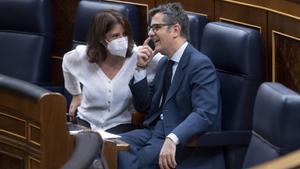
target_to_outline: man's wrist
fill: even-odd
[[[147,69],[145,68],[149,65],[145,64],[146,65],[139,64],[137,62],[136,67],[138,69]]]
[[[169,133],[171,134],[167,135],[167,139],[168,137],[171,141],[172,140],[173,143],[177,145],[179,144],[179,140],[177,136],[173,133]]]
[[[145,68],[137,67],[135,68],[137,72],[140,72],[145,70]]]

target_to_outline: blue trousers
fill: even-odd
[[[118,157],[118,169],[152,169],[159,168],[158,163],[158,159],[160,151],[165,139],[165,135],[163,129],[163,125],[162,121],[158,121],[156,125],[152,128],[139,129],[135,130],[122,134],[121,133],[122,138],[121,139],[126,142],[130,144],[130,150],[124,151],[119,152]]]
[[[159,163],[158,165],[160,151],[166,137],[164,132],[163,125],[163,121],[158,121],[154,127],[150,128],[141,129],[133,130],[129,132],[121,134],[122,140],[130,144],[130,149],[127,151],[120,151],[118,155],[118,169],[155,169],[159,168]],[[176,150],[176,160],[177,164],[176,169],[199,169],[197,168],[206,169],[222,169],[224,165],[224,161],[223,156],[221,152],[221,148],[190,148],[177,145]]]

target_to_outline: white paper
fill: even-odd
[[[120,138],[121,136],[107,132],[103,130],[94,130],[97,132],[101,135],[102,139],[105,139],[103,140],[108,139]]]
[[[71,131],[70,129],[69,133],[72,135],[75,135],[84,130],[73,130]]]
[[[103,130],[97,129],[99,130],[91,130],[97,132],[101,135],[102,139],[111,139],[120,138],[121,136],[107,132]],[[85,131],[83,130],[73,130],[71,131],[68,132],[72,135],[75,135],[82,131]]]

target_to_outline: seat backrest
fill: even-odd
[[[72,137],[67,130],[66,118],[65,114],[66,110],[66,102],[64,97],[58,93],[52,93],[36,85],[0,74],[0,168],[19,169],[35,168],[50,169],[58,169],[64,165],[63,169],[85,169],[89,167],[92,162],[99,153],[101,148],[102,140],[99,134],[90,131],[82,132]]]
[[[251,140],[248,149],[246,157],[244,163],[244,169],[254,165],[267,161],[274,159],[280,156],[300,148],[300,136],[299,132],[300,128],[300,95],[297,93],[278,83],[263,83],[260,87],[257,94],[255,104],[254,111],[253,128]]]
[[[196,49],[200,50],[202,36],[203,30],[208,21],[208,20],[205,16],[199,15],[192,13],[188,13],[189,23],[189,29],[190,37],[189,41]]]
[[[28,0],[24,1],[16,0],[0,0],[0,52],[1,50],[0,59],[1,59],[0,66],[0,73],[37,84],[42,84],[50,82],[51,78],[51,59],[52,29],[51,0]]]
[[[58,93],[52,93],[36,85],[0,74],[0,168],[21,169],[33,168],[54,169],[58,169],[64,165],[64,168],[81,169],[87,169],[100,151],[102,140],[98,133],[90,132],[84,132],[73,137],[69,133],[67,129],[65,111],[66,113],[66,102],[64,97]]]
[[[86,44],[87,39],[86,41],[88,31],[92,17],[99,11],[102,10],[112,9],[118,11],[122,14],[127,18],[132,29],[134,41],[138,44],[142,44],[141,38],[139,18],[139,11],[137,7],[133,5],[121,3],[106,2],[94,1],[83,0],[79,2],[79,4],[77,10],[76,18],[73,37],[73,48],[79,44]]]
[[[209,57],[216,67],[218,76],[220,80],[222,103],[222,130],[238,131],[241,130],[252,130],[252,115],[255,97],[258,88],[261,82],[262,75],[261,60],[261,40],[259,31],[248,28],[220,22],[211,22],[205,26],[202,37],[201,51]],[[239,149],[236,147],[232,148],[228,148],[225,152],[225,161],[228,168],[241,168],[244,156],[246,151],[246,147]]]

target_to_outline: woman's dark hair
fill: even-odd
[[[99,11],[93,18],[90,25],[87,40],[87,53],[89,62],[93,63],[101,61],[100,62],[105,60],[108,52],[106,48],[105,36],[109,31],[113,29],[115,25],[120,24],[123,26],[126,36],[127,34],[128,40],[128,47],[126,55],[126,58],[131,56],[132,54],[132,50],[134,46],[134,43],[131,29],[128,20],[122,15],[118,12],[114,10],[102,10],[104,11]]]

